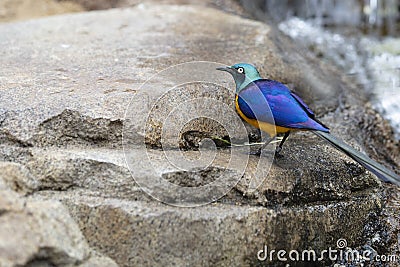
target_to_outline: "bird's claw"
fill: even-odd
[[[277,147],[275,151],[275,157],[278,158],[282,158],[285,157],[281,154],[279,153],[282,151],[282,147]]]
[[[251,151],[247,154],[251,155],[260,156],[261,154],[261,150],[256,150],[258,151]]]
[[[282,149],[281,147],[277,147],[275,151],[275,156],[279,158],[282,158],[283,156],[283,155],[279,153],[283,150]],[[257,151],[251,151],[247,154],[251,155],[260,156],[262,151],[262,149],[258,149]]]

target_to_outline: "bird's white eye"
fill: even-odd
[[[244,73],[244,68],[240,67],[237,69],[238,73]]]

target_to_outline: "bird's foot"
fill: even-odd
[[[282,151],[282,147],[277,147],[275,151],[275,157],[280,158],[285,157],[281,154],[279,153]]]
[[[261,156],[262,148],[259,149],[255,151],[250,151],[248,154],[250,155]],[[282,158],[283,156],[283,155],[279,153],[283,150],[282,149],[281,147],[277,147],[275,151],[275,156],[279,158]]]
[[[251,151],[247,154],[251,155],[260,156],[261,154],[261,149],[260,149],[256,151]]]

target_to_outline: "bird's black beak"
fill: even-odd
[[[234,71],[234,69],[230,67],[219,67],[215,69],[217,70],[224,71],[228,72],[232,74]]]

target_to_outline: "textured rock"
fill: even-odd
[[[0,162],[0,188],[5,189],[7,188],[19,193],[24,194],[31,193],[39,189],[39,183],[23,165],[17,163],[7,162]]]
[[[2,47],[14,47],[15,42],[20,44],[16,49],[2,51],[3,68],[0,74],[2,78],[2,120],[0,136],[12,144],[35,145],[97,144],[104,145],[117,145],[121,143],[121,123],[130,100],[142,103],[143,99],[156,100],[169,88],[164,85],[189,78],[193,73],[223,86],[233,87],[231,79],[224,74],[211,70],[219,64],[212,65],[200,74],[193,64],[186,67],[189,72],[182,76],[176,75],[165,81],[165,76],[155,77],[151,84],[140,89],[140,85],[157,72],[178,63],[196,60],[205,60],[229,64],[242,61],[252,62],[258,65],[263,73],[267,72],[271,77],[298,84],[305,93],[312,87],[316,93],[304,95],[318,97],[324,100],[324,107],[332,109],[335,101],[331,101],[339,92],[331,74],[323,77],[317,69],[305,64],[299,69],[293,62],[298,60],[285,56],[273,42],[274,35],[269,27],[263,24],[226,15],[215,10],[188,6],[172,6],[167,13],[164,6],[149,7],[142,5],[132,10],[115,10],[54,18],[49,18],[47,23],[36,21],[0,26]],[[142,135],[143,123],[153,105],[148,105],[140,109],[132,106],[133,134]],[[107,28],[100,26],[96,21],[102,17],[109,21]],[[207,93],[217,100],[220,93],[215,87]],[[229,102],[233,97],[225,92],[221,102]],[[147,140],[151,144],[158,144],[160,138],[156,136]],[[180,21],[191,21],[190,31]],[[27,34],[16,34],[22,26]],[[26,75],[34,70],[42,75]],[[241,39],[238,45],[225,45]],[[160,125],[150,123],[149,128]],[[138,17],[149,18],[137,21]],[[23,90],[23,95],[14,94]],[[210,110],[221,115],[219,110]],[[288,57],[291,62],[285,63]]]
[[[10,176],[9,183],[15,188],[27,188],[28,192],[40,190],[82,190],[90,195],[119,198],[134,200],[148,200],[147,196],[142,192],[141,185],[148,185],[144,180],[156,181],[160,177],[174,183],[186,186],[192,186],[207,183],[221,177],[227,182],[232,181],[231,186],[227,185],[227,191],[239,181],[235,188],[241,194],[246,196],[246,203],[260,204],[268,206],[279,204],[309,203],[321,201],[343,200],[350,199],[354,193],[379,186],[380,182],[355,163],[349,159],[341,158],[341,154],[328,145],[316,144],[317,138],[306,141],[304,137],[295,137],[288,141],[284,158],[275,158],[273,165],[271,157],[274,146],[268,146],[269,151],[260,162],[258,157],[248,155],[239,151],[234,153],[236,165],[230,162],[232,155],[229,150],[218,150],[213,163],[207,168],[215,168],[204,172],[196,166],[189,166],[183,171],[177,165],[180,158],[180,151],[143,150],[138,148],[130,150],[126,160],[132,160],[130,171],[125,163],[123,151],[114,149],[83,149],[28,148],[30,156],[19,162],[30,168],[28,173],[23,165],[12,163],[1,163],[5,167],[2,173],[9,174],[20,168],[24,171],[24,176]],[[324,151],[317,157],[308,154],[299,161],[296,156],[314,150]],[[238,196],[234,193],[224,197],[224,201],[234,203]],[[188,158],[196,158],[200,152],[192,151],[185,151],[184,156]],[[255,192],[249,188],[251,180],[255,182],[255,186],[259,186]],[[213,151],[202,150],[206,157],[213,157]],[[174,193],[168,189],[165,194],[173,199]],[[220,191],[218,190],[213,193],[215,199]],[[169,156],[169,161],[165,156],[164,152]],[[153,190],[158,190],[155,183]],[[262,170],[258,165],[262,164]],[[244,178],[240,180],[244,172]]]
[[[239,14],[242,16],[249,16],[244,10],[240,3],[235,1],[225,0],[145,0],[147,1],[139,0],[83,0],[71,0],[79,4],[88,10],[99,10],[111,8],[122,7],[132,7],[144,3],[170,4],[179,5],[195,5],[206,6],[216,8],[230,13]]]
[[[363,215],[380,209],[379,195],[373,194],[361,195],[349,201],[281,208],[277,210],[257,206],[241,205],[234,206],[220,203],[189,209],[138,201],[138,202],[82,196],[70,192],[55,195],[69,206],[72,214],[78,221],[86,236],[91,236],[90,245],[108,255],[114,255],[115,259],[123,266],[180,266],[195,263],[195,265],[242,266],[258,266],[257,252],[266,245],[272,249],[277,248],[295,249],[304,248],[336,247],[336,238],[344,236],[349,242],[348,246],[353,246],[359,242],[363,227],[369,219]]]
[[[4,267],[19,266],[90,266],[88,262],[95,262],[101,259],[102,255],[97,255],[91,251],[85,239],[77,225],[69,215],[67,210],[59,203],[53,201],[29,200],[20,197],[12,191],[6,190],[0,190],[0,266]],[[103,264],[98,264],[98,266],[118,266],[109,259],[105,259]]]
[[[0,4],[0,22],[3,22],[19,20],[23,20],[45,16],[55,15],[70,12],[76,12],[83,11],[83,8],[78,4],[71,1],[37,0],[3,0]]]
[[[312,135],[300,134],[291,136],[283,152],[284,157],[273,159],[273,145],[269,146],[261,159],[244,153],[249,147],[216,150],[202,138],[230,138],[233,143],[243,143],[247,138],[247,130],[235,114],[233,107],[233,81],[227,74],[215,71],[216,66],[244,61],[256,64],[263,75],[284,81],[301,94],[339,136],[346,136],[355,147],[360,140],[354,135],[361,130],[348,116],[363,112],[363,99],[355,89],[335,77],[340,77],[335,69],[298,52],[296,47],[276,32],[273,27],[208,8],[196,6],[139,5],[134,8],[62,16],[0,26],[0,38],[2,65],[0,72],[0,160],[15,162],[3,164],[7,177],[0,186],[32,195],[28,199],[38,207],[33,216],[43,215],[45,209],[60,210],[60,221],[76,230],[76,226],[57,200],[66,205],[91,247],[108,256],[122,266],[214,265],[251,266],[258,265],[256,254],[265,245],[276,248],[321,250],[334,245],[338,238],[346,238],[351,247],[365,243],[364,226],[376,222],[370,217],[381,209],[380,182],[356,164]],[[84,266],[101,266],[102,259],[86,245],[83,237],[67,236],[38,227],[36,234],[61,251],[69,251],[48,259]],[[217,180],[216,176],[229,181],[234,189],[221,199],[227,188],[204,191],[204,195],[185,193],[164,187],[165,180],[191,188]],[[162,195],[158,199],[175,205],[200,204],[219,199],[216,203],[196,208],[178,208],[159,203],[140,190]],[[259,177],[257,190],[248,190],[255,177]],[[68,242],[63,247],[53,239],[57,237]],[[196,60],[204,61],[174,66],[180,63]],[[80,254],[75,250],[79,245],[85,248]],[[24,265],[31,254],[21,257]],[[229,162],[231,153],[235,154],[233,165]],[[212,159],[207,169],[199,168]],[[8,212],[0,212],[0,219],[4,219]],[[15,226],[24,230],[24,224]],[[6,259],[13,254],[4,253]],[[27,225],[36,224],[28,220]],[[11,172],[19,173],[16,178]]]

